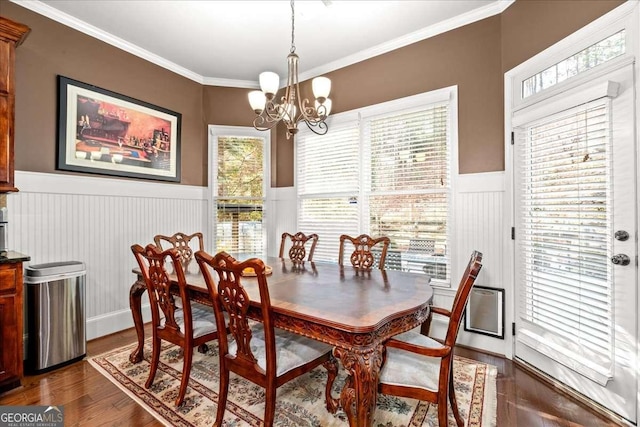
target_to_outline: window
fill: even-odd
[[[545,89],[547,89],[572,77],[598,66],[620,56],[624,55],[626,48],[625,30],[624,29],[592,45],[569,57],[532,76],[522,82],[522,99],[526,98]]]
[[[331,119],[329,132],[322,137],[301,129],[296,139],[298,210],[298,227],[301,231],[318,233],[320,237],[314,258],[318,260],[337,261],[340,234],[348,234],[354,236],[365,233],[375,237],[386,236],[392,239],[386,262],[387,268],[400,269],[430,274],[435,281],[449,282],[449,255],[448,250],[452,185],[452,145],[456,144],[452,128],[456,122],[456,88],[448,88],[438,91],[406,98],[337,115]]]
[[[222,250],[235,254],[262,254],[264,250],[264,238],[266,227],[264,223],[263,208],[265,204],[266,166],[266,141],[263,133],[254,135],[251,130],[244,131],[240,128],[225,129],[220,127],[214,127],[212,166],[213,198],[214,228],[216,251]]]

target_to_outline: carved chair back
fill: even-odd
[[[157,235],[154,238],[155,245],[162,250],[163,248],[163,242],[170,247],[175,248],[178,252],[180,263],[185,271],[189,271],[189,266],[193,259],[194,253],[198,250],[204,250],[204,244],[203,235],[201,232],[197,232],[190,235],[180,232],[178,232],[171,236]]]
[[[362,234],[356,237],[345,235],[340,236],[339,258],[338,261],[339,265],[344,265],[343,262],[345,247],[345,241],[353,243],[354,249],[350,256],[351,264],[356,268],[364,270],[369,270],[374,266],[376,259],[371,249],[379,245],[383,246],[377,261],[380,269],[384,269],[385,261],[388,248],[390,244],[390,239],[386,236],[374,238],[366,234]]]
[[[149,295],[152,315],[152,350],[150,371],[145,387],[150,388],[153,383],[159,364],[161,340],[165,340],[181,347],[183,351],[183,368],[180,386],[176,400],[178,406],[183,403],[186,392],[190,374],[193,351],[193,347],[199,346],[202,351],[206,351],[206,343],[218,338],[218,334],[215,321],[211,310],[204,310],[192,307],[187,291],[187,286],[178,249],[172,248],[162,251],[151,243],[144,248],[136,243],[131,249],[137,261]],[[167,261],[172,262],[177,288],[178,302],[174,294],[172,281],[166,267]],[[194,329],[194,319],[197,320],[198,327]]]
[[[255,258],[240,262],[225,252],[221,252],[212,257],[203,251],[197,251],[195,256],[204,277],[214,308],[218,328],[227,328],[233,339],[231,343],[226,336],[221,335],[219,340],[220,374],[220,388],[215,425],[221,427],[227,400],[229,382],[229,371],[234,372],[265,388],[265,409],[264,422],[265,426],[272,426],[275,416],[276,389],[281,385],[323,364],[328,371],[328,379],[325,390],[325,397],[327,408],[332,408],[331,387],[337,374],[337,364],[331,354],[331,346],[308,338],[279,329],[276,331],[273,325],[272,308],[263,261]],[[248,316],[251,302],[248,293],[242,283],[243,272],[255,277],[247,280],[256,280],[260,296],[261,324],[250,320]],[[282,347],[276,352],[277,339]],[[229,320],[225,324],[225,314]]]
[[[288,238],[291,242],[291,247],[289,248],[288,255],[291,260],[298,263],[305,261],[306,253],[306,245],[309,240],[311,243],[307,260],[312,261],[314,252],[318,241],[318,235],[314,233],[307,235],[301,232],[298,232],[293,235],[287,232],[282,234],[279,253],[279,257],[283,259],[286,244]]]
[[[450,318],[444,344],[453,347],[455,344],[460,326],[463,313],[469,300],[470,293],[479,272],[482,267],[482,253],[474,250],[467,265],[460,282],[452,305]]]
[[[271,316],[271,305],[265,271],[265,266],[262,260],[255,258],[240,262],[225,252],[221,252],[212,257],[204,252],[197,252],[196,257],[212,299],[218,327],[227,327],[237,346],[235,358],[228,358],[224,361],[232,371],[238,370],[246,377],[261,385],[266,375],[275,375],[275,339]],[[250,303],[250,299],[242,283],[242,276],[245,269],[251,270],[255,274],[259,289],[265,339],[267,366],[265,372],[258,368],[256,358],[251,347],[252,332],[247,314]],[[219,340],[220,354],[227,355],[229,351],[229,343],[227,337],[221,336]],[[228,314],[228,326],[225,319],[224,313]]]
[[[151,307],[153,327],[165,329],[169,334],[184,335],[186,331],[182,330],[176,321],[175,312],[184,309],[183,317],[190,320],[191,313],[186,292],[186,282],[183,271],[180,267],[180,256],[178,250],[171,248],[163,251],[150,243],[144,248],[136,243],[131,249],[137,261],[146,285]],[[170,292],[171,282],[166,265],[167,259],[173,262],[175,266],[179,266],[175,269],[179,290],[179,298],[181,302],[176,305],[175,296]],[[160,326],[162,317],[164,317],[164,325]],[[186,324],[192,323],[189,320]]]

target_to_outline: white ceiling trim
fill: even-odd
[[[175,73],[201,84],[216,86],[244,88],[254,89],[259,88],[258,81],[237,80],[203,76],[163,58],[127,41],[60,11],[37,0],[9,0],[12,2],[111,45],[148,61]],[[300,82],[365,60],[460,27],[501,13],[516,0],[499,0],[487,6],[479,8],[453,18],[386,42],[374,47],[312,69],[299,75]],[[282,86],[287,82],[283,79]]]
[[[67,14],[61,11],[36,0],[9,0],[12,2],[44,16],[88,35],[155,64],[204,85],[204,77],[178,65],[129,42]]]
[[[406,46],[466,25],[501,13],[512,4],[516,0],[501,0],[484,7],[473,10],[450,19],[378,45],[374,47],[343,58],[299,74],[300,81],[308,80],[312,78],[365,60]]]

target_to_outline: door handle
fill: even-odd
[[[630,259],[628,255],[624,254],[616,254],[611,258],[611,262],[616,265],[620,265],[625,266],[630,264]]]
[[[629,237],[630,237],[628,232],[623,230],[617,230],[614,235],[615,239],[619,240],[620,241],[625,241],[629,239]]]

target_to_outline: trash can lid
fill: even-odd
[[[77,261],[66,261],[64,262],[57,262],[32,265],[25,268],[26,276],[31,277],[38,277],[71,273],[85,270],[84,262]]]

